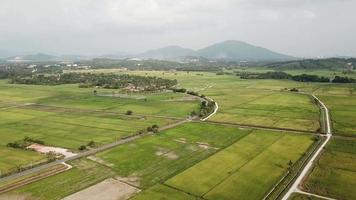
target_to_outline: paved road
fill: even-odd
[[[74,156],[54,161],[50,163],[41,165],[12,175],[1,178],[0,181],[1,182],[17,178],[36,172],[38,172],[47,168],[58,164],[62,164],[69,161],[89,156],[95,154],[99,152],[104,151],[117,146],[127,143],[147,135],[151,135],[154,133],[145,133],[147,134],[137,135],[133,136],[110,143],[99,147],[95,149],[93,149],[80,153]],[[170,124],[159,129],[161,131],[171,128],[175,127],[182,124],[190,121],[191,120],[185,119],[172,124]]]
[[[314,162],[321,153],[323,149],[329,141],[331,139],[332,135],[330,121],[329,111],[328,109],[323,102],[318,99],[315,95],[311,95],[318,103],[321,108],[324,112],[325,116],[326,132],[326,139],[316,152],[314,154],[307,164],[305,166],[291,187],[288,191],[283,197],[282,200],[287,200],[291,195],[291,194],[295,192],[300,193],[301,191],[299,188],[299,186],[302,182],[305,177],[312,167]]]

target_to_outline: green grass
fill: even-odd
[[[0,144],[5,145],[9,142],[19,140],[27,136],[33,138],[43,140],[47,145],[58,146],[76,150],[80,145],[84,145],[93,139],[98,145],[112,142],[126,136],[131,135],[154,124],[161,126],[172,123],[176,120],[152,117],[127,116],[113,113],[97,112],[96,113],[90,112],[60,109],[49,107],[33,107],[29,106],[25,108],[16,108],[8,109],[4,111],[0,111],[0,115],[3,116],[3,121],[1,122],[0,133],[2,140]]]
[[[43,86],[35,85],[25,85],[9,84],[4,80],[0,80],[0,139],[0,172],[4,173],[15,170],[19,166],[24,166],[42,160],[45,156],[30,151],[18,150],[6,147],[7,143],[21,140],[25,137],[43,140],[46,145],[68,148],[76,152],[79,146],[84,145],[93,140],[99,145],[106,144],[136,133],[141,130],[145,130],[148,127],[156,124],[160,127],[173,123],[179,118],[183,119],[192,111],[198,111],[200,102],[198,99],[184,100],[185,95],[178,93],[169,93],[142,94],[146,100],[136,98],[137,95],[126,95],[125,98],[120,97],[100,96],[93,95],[92,89],[80,88],[76,85]],[[111,94],[113,90],[97,89],[99,94]],[[133,111],[133,116],[128,116],[124,115],[128,109]]]
[[[317,92],[317,94],[330,110],[333,124],[333,129],[336,134],[348,136],[355,136],[356,130],[355,118],[356,118],[356,85],[350,85],[344,84],[346,85],[340,85],[320,88]],[[352,94],[349,92],[352,91]]]
[[[0,147],[0,174],[5,174],[11,172],[18,169],[18,167],[23,166],[25,166],[38,163],[39,162],[44,161],[46,160],[46,156],[32,151],[27,151],[16,149],[8,148],[2,145]]]
[[[149,189],[142,192],[135,196],[136,197],[131,198],[131,200],[195,200],[196,198],[190,195],[179,191],[161,184],[157,184]]]
[[[100,153],[97,156],[110,165],[120,176],[129,177],[131,176],[140,178],[140,187],[146,188],[153,185],[158,182],[163,182],[168,178],[198,162],[220,149],[230,144],[244,136],[251,131],[247,129],[240,129],[235,127],[197,123],[187,123],[180,126],[149,137],[142,138],[131,143],[120,146],[108,151]],[[206,149],[198,145],[198,143],[206,143],[211,147]]]
[[[306,190],[310,192],[329,197],[339,199],[355,199],[356,196],[354,191],[356,187],[356,139],[348,138],[333,138],[326,148],[321,157],[312,171],[309,177],[303,185]]]
[[[212,98],[219,104],[219,109],[217,114],[209,120],[223,122],[272,127],[293,129],[311,131],[315,131],[319,129],[319,109],[307,95],[299,94],[285,91],[285,88],[298,88],[302,91],[307,92],[315,91],[319,84],[302,83],[288,80],[243,80],[236,76],[228,75],[216,75],[215,73],[199,72],[177,72],[173,73],[154,71],[134,71],[129,73],[141,75],[147,74],[166,78],[177,79],[181,86],[189,90],[193,90]],[[105,70],[98,70],[101,72],[105,72]]]
[[[58,200],[63,198],[67,196],[80,190],[90,186],[109,177],[114,176],[114,173],[108,168],[91,161],[83,159],[71,162],[73,168],[67,171],[36,182],[30,184],[0,196],[6,197],[8,195],[18,195],[28,197],[25,199],[34,200]]]
[[[290,160],[294,162],[299,159],[313,142],[312,137],[307,135],[296,135],[265,131],[255,131],[227,148],[208,158],[169,180],[165,183],[174,187],[198,196],[202,196],[206,199],[261,199],[286,171]]]

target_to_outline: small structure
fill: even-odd
[[[350,72],[353,71],[353,63],[347,63],[346,66],[346,71]]]

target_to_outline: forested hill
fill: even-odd
[[[347,58],[349,59],[341,58],[329,58],[325,59],[309,59],[290,61],[283,62],[279,62],[267,64],[265,66],[272,68],[283,69],[326,69],[347,70],[347,69],[350,65],[351,64],[354,68],[356,65],[356,58]]]

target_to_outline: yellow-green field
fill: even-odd
[[[355,164],[356,156],[356,139],[352,138],[334,138],[329,144],[326,148],[317,164],[312,171],[309,177],[303,185],[306,190],[313,193],[337,199],[355,199],[356,195],[354,191],[356,187],[356,162]]]

